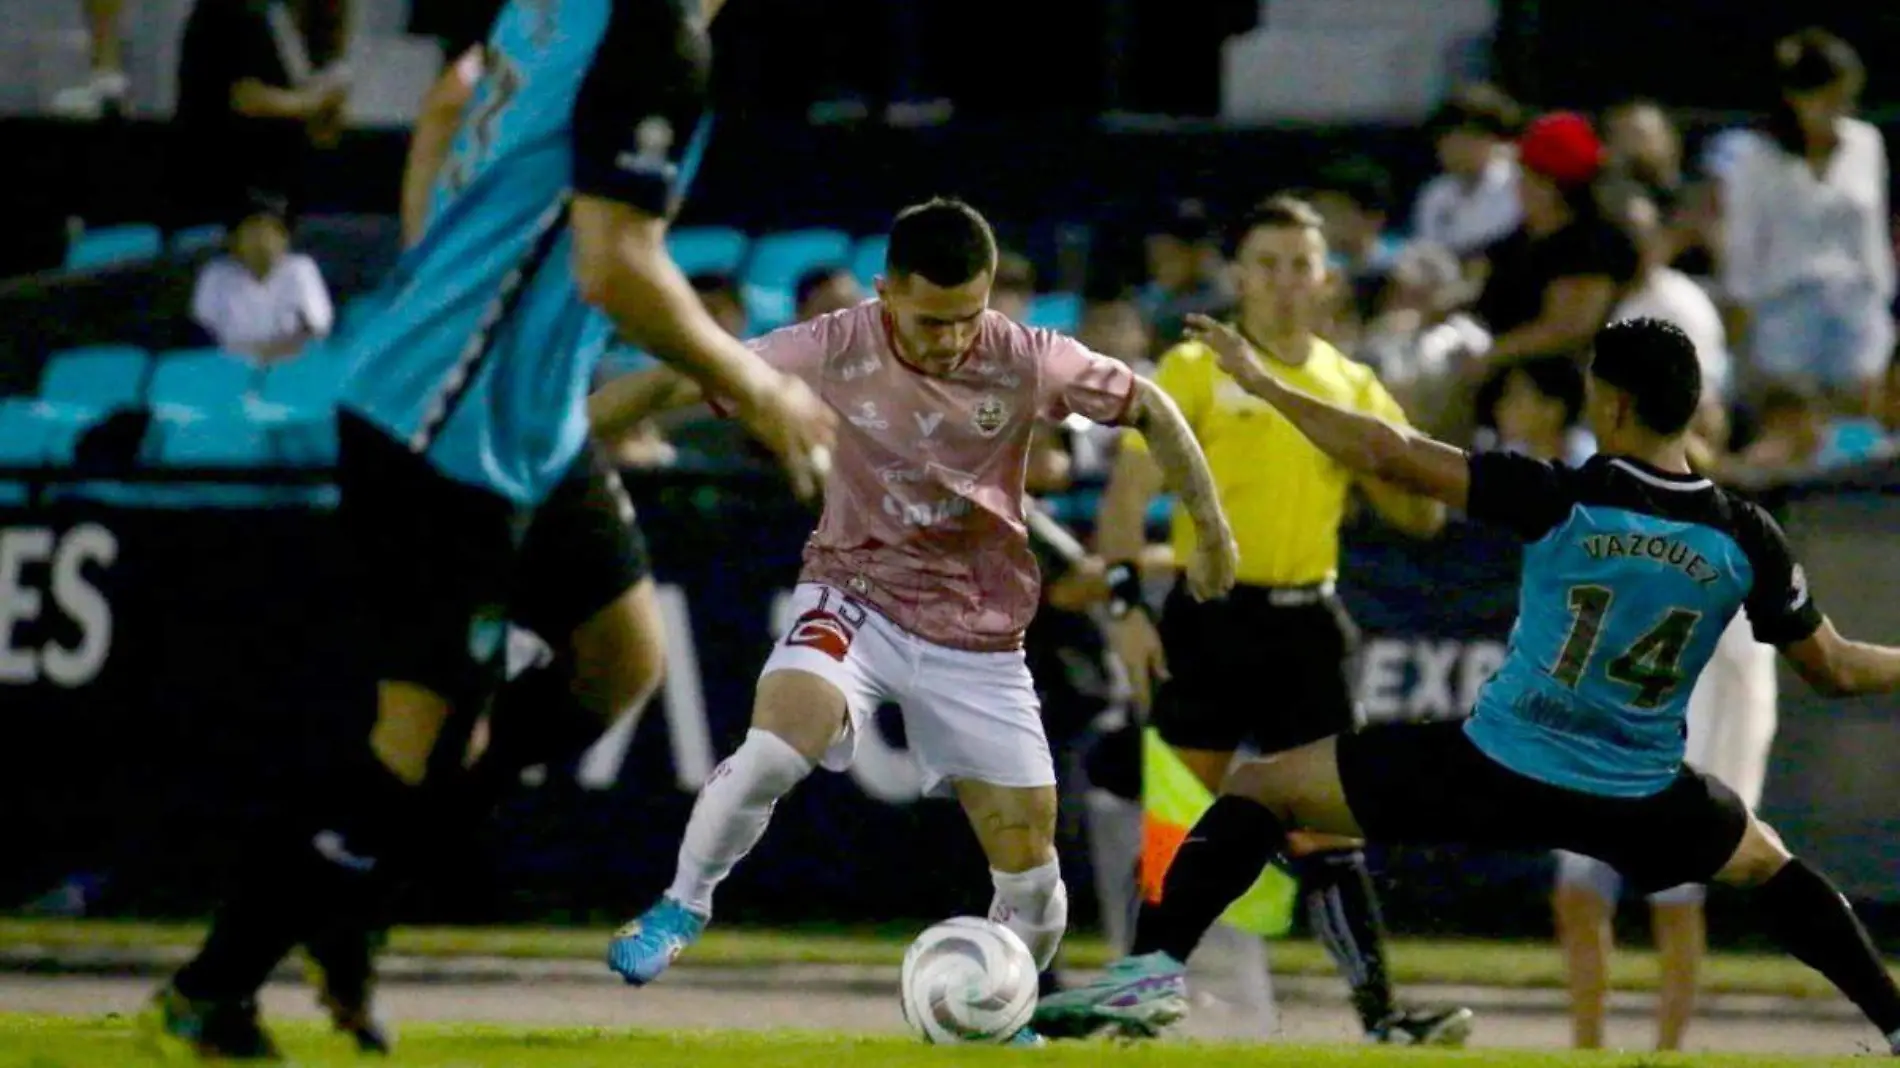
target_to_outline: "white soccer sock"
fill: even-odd
[[[1008,873],[992,870],[992,877],[996,892],[990,912],[990,920],[1002,923],[1023,939],[1036,960],[1039,969],[1046,969],[1053,960],[1066,930],[1068,898],[1057,861],[1052,861],[1045,865],[1021,873]]]
[[[680,847],[676,875],[667,895],[701,916],[711,916],[713,890],[757,843],[767,827],[775,803],[813,771],[813,765],[778,735],[754,727],[740,747],[713,772],[696,801]]]

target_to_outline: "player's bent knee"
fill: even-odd
[[[1232,769],[1223,783],[1222,793],[1252,800],[1274,813],[1288,831],[1303,830],[1314,836],[1356,838],[1360,831],[1346,806],[1338,776],[1333,740],[1326,739],[1292,750],[1246,761]]]
[[[654,583],[646,578],[577,628],[572,637],[576,668],[574,686],[575,696],[588,710],[601,718],[603,727],[644,706],[659,687],[665,672],[664,628],[654,596]]]
[[[957,794],[991,868],[1001,872],[1024,872],[1050,865],[1056,860],[1055,837],[1058,802],[1055,787],[1006,787],[959,779],[955,784]]]
[[[1763,885],[1791,861],[1792,857],[1777,832],[1760,820],[1752,818],[1739,846],[1716,878],[1724,884],[1746,888]]]
[[[837,686],[815,674],[794,669],[772,671],[760,680],[754,704],[752,727],[772,733],[785,741],[810,762],[817,764],[846,727],[849,713],[847,699]]]

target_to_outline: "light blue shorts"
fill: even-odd
[[[1852,389],[1882,375],[1893,353],[1895,330],[1889,302],[1872,287],[1862,284],[1810,283],[1753,305],[1750,361],[1758,376],[1768,381],[1828,389]]]

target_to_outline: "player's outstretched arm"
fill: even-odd
[[[776,370],[715,323],[666,249],[664,220],[615,200],[576,194],[570,217],[575,240],[575,276],[583,299],[609,316],[625,340],[678,368],[708,390],[730,400],[739,419],[779,456],[801,498],[813,495],[821,483],[833,434],[834,415],[803,383]]]
[[[1468,454],[1418,431],[1330,404],[1284,385],[1266,371],[1252,345],[1231,326],[1198,314],[1188,318],[1188,334],[1215,352],[1223,369],[1251,394],[1270,403],[1301,431],[1318,449],[1357,474],[1441,501],[1455,509],[1465,508],[1470,486],[1470,464]]]
[[[1781,649],[1801,677],[1819,692],[1831,696],[1847,696],[1900,691],[1900,649],[1851,640],[1841,635],[1829,619],[1824,619],[1819,628],[1809,637]]]
[[[459,125],[462,111],[472,97],[483,68],[483,49],[478,46],[447,66],[423,98],[412,134],[402,179],[400,213],[404,247],[410,247],[421,239],[428,217],[436,178],[449,156]]]
[[[1204,454],[1187,419],[1166,391],[1148,379],[1136,379],[1135,394],[1127,422],[1142,433],[1154,463],[1159,468],[1167,487],[1175,492],[1195,525],[1197,536],[1195,558],[1185,562],[1191,591],[1200,600],[1224,595],[1234,584],[1239,554]],[[1126,556],[1132,560],[1139,550]]]

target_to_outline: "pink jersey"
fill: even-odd
[[[998,312],[985,312],[972,350],[948,376],[929,376],[898,358],[880,303],[874,301],[767,334],[750,345],[773,366],[803,378],[841,417],[821,522],[807,545],[802,580],[831,584],[866,602],[904,629],[930,642],[958,649],[985,651],[1016,649],[1040,601],[1040,574],[1030,549],[1022,507],[1028,451],[1035,422],[1076,413],[1100,423],[1120,423],[1129,413],[1137,380],[1126,365],[1055,332],[1024,327]]]

